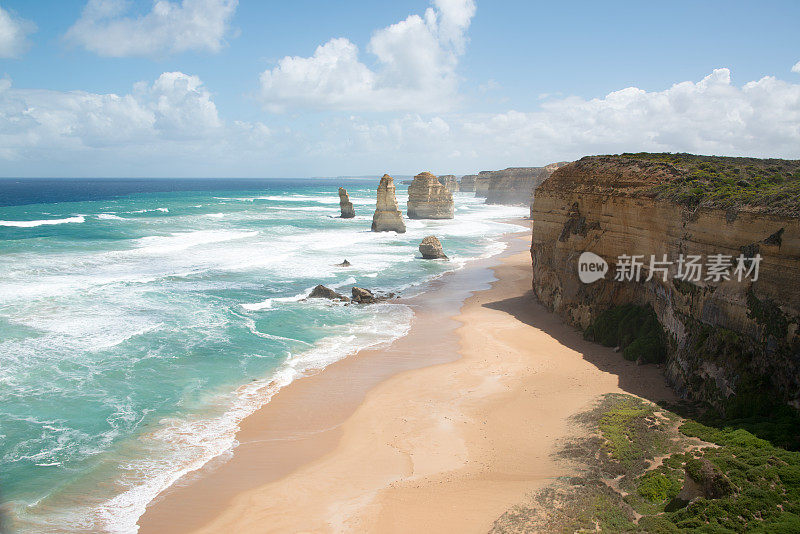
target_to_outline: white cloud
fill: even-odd
[[[262,98],[267,108],[273,111],[280,111],[288,107],[368,111],[414,110],[420,112],[442,110],[451,107],[455,99],[458,80],[456,72],[459,57],[464,51],[467,30],[476,10],[474,0],[434,0],[434,7],[427,9],[423,16],[411,15],[404,20],[374,32],[366,48],[375,59],[376,67],[372,69],[360,60],[358,47],[346,38],[335,38],[319,46],[312,57],[286,56],[274,68],[263,72],[260,77]]]
[[[799,61],[791,68],[792,72],[800,73],[800,61]]]
[[[728,69],[717,69],[698,82],[680,82],[659,92],[630,87],[597,98],[553,97],[541,103],[532,96],[539,109],[529,112],[423,114],[414,112],[377,118],[338,113],[319,116],[277,116],[269,128],[260,122],[222,121],[210,92],[197,77],[177,72],[166,72],[151,83],[139,83],[126,95],[18,89],[0,78],[0,157],[4,174],[32,175],[124,175],[302,176],[380,173],[388,171],[407,175],[426,168],[441,173],[470,173],[478,170],[542,164],[591,154],[636,151],[684,151],[705,154],[800,158],[800,85],[770,77],[735,85]]]
[[[66,32],[65,39],[99,55],[113,57],[161,55],[192,50],[217,52],[221,49],[230,30],[230,22],[239,0],[183,0],[179,3],[165,0],[155,0],[151,12],[139,17],[125,16],[130,4],[125,0],[89,0],[82,13],[81,18]]]
[[[383,121],[358,118],[328,124],[326,135],[331,146],[329,158],[342,153],[342,161],[355,159],[364,163],[383,161],[384,166],[409,172],[423,168],[438,169],[442,172],[465,172],[518,165],[544,164],[555,160],[574,159],[589,154],[635,151],[682,151],[705,154],[800,158],[800,84],[792,84],[770,76],[738,86],[731,83],[729,69],[717,69],[699,82],[680,82],[665,90],[650,92],[632,87],[613,92],[601,98],[587,99],[572,97],[548,100],[535,112],[508,111],[496,114],[460,114],[422,117],[414,115]]]
[[[23,53],[28,47],[27,35],[35,31],[36,27],[34,23],[18,18],[14,17],[7,11],[0,7],[0,57],[5,58],[12,58],[17,57]]]
[[[137,83],[129,95],[100,94],[77,91],[66,92],[43,90],[15,89],[7,78],[0,81],[0,144],[4,149],[0,154],[7,167],[12,163],[27,173],[37,173],[37,163],[68,161],[84,172],[87,166],[105,161],[105,172],[114,173],[125,160],[134,165],[122,173],[129,175],[149,166],[158,165],[162,159],[168,164],[176,165],[175,157],[202,158],[199,168],[205,168],[210,162],[242,157],[248,150],[262,150],[270,137],[270,130],[261,123],[235,122],[227,125],[220,119],[211,95],[198,77],[178,72],[164,72],[151,84],[143,82]],[[174,167],[160,171],[162,175],[176,172]]]

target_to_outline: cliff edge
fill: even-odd
[[[533,292],[542,303],[581,329],[608,327],[608,314],[631,304],[653,312],[662,331],[664,355],[649,361],[663,361],[667,378],[682,395],[708,402],[724,410],[774,399],[800,408],[800,161],[698,156],[683,154],[627,154],[587,157],[558,169],[538,187],[531,211],[533,222],[532,238]],[[594,261],[597,274],[606,262],[606,275],[588,284],[579,278],[579,259],[585,251],[598,255],[602,260]],[[618,328],[624,329],[626,319],[620,319]],[[689,270],[687,259],[696,266]]]

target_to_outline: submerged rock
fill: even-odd
[[[454,215],[454,209],[452,193],[432,174],[428,172],[424,172],[417,175],[408,189],[408,217],[412,219],[452,219]]]
[[[355,213],[353,205],[349,198],[349,196],[345,188],[339,187],[338,193],[339,193],[340,202],[341,218],[351,218],[355,217]]]
[[[394,231],[400,233],[405,233],[406,228],[399,210],[396,198],[396,191],[393,178],[387,174],[384,174],[380,181],[377,192],[377,202],[372,224],[372,231],[378,232],[387,231]]]
[[[444,253],[442,246],[439,240],[436,236],[431,235],[424,238],[419,246],[419,250],[424,259],[449,259]]]
[[[348,301],[350,300],[348,298],[323,285],[317,285],[310,294],[308,298],[323,298],[331,300]]]

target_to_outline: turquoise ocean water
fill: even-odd
[[[39,193],[27,196],[10,182],[0,182],[0,239],[0,493],[7,522],[22,532],[132,532],[147,503],[179,477],[232,450],[238,423],[292,380],[364,348],[390,342],[407,332],[414,314],[406,305],[390,302],[369,306],[348,306],[303,298],[319,282],[347,293],[352,285],[409,295],[423,291],[428,280],[504,249],[499,236],[516,228],[501,221],[528,213],[524,208],[488,206],[471,194],[455,193],[456,217],[448,221],[407,221],[407,234],[369,232],[377,179],[369,181],[207,181],[195,187],[190,182],[164,181],[156,188],[107,184],[91,195],[80,184],[52,181],[41,185]],[[417,247],[423,236],[437,234],[452,261],[421,261]],[[356,219],[338,219],[338,185],[347,187],[357,213]],[[406,186],[398,186],[398,199],[405,214]],[[345,258],[353,264],[350,268],[336,267]]]

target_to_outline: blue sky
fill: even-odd
[[[558,2],[445,0],[402,2],[330,2],[303,0],[288,3],[224,0],[120,1],[0,1],[0,76],[0,174],[11,176],[295,176],[435,172],[467,173],[489,168],[541,164],[601,152],[660,150],[800,158],[800,2]]]

